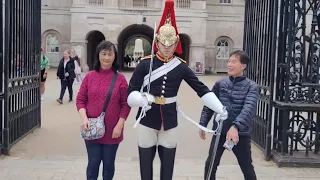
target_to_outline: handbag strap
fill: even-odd
[[[112,80],[109,90],[107,95],[106,100],[104,104],[103,111],[101,112],[105,113],[108,105],[111,98],[112,91],[114,87],[118,74],[116,71],[115,73]]]

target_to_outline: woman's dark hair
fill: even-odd
[[[94,67],[95,71],[99,72],[100,70],[101,65],[99,59],[99,54],[102,50],[113,51],[115,55],[115,58],[112,64],[112,69],[115,73],[119,68],[119,66],[117,62],[117,51],[115,46],[112,42],[108,41],[104,41],[100,42],[96,49],[95,58],[95,62]]]

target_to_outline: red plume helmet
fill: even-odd
[[[157,37],[155,38],[161,42],[165,45],[169,46],[177,42],[178,40],[177,48],[176,46],[175,52],[179,54],[183,53],[182,52],[182,48],[180,40],[179,35],[177,28],[176,23],[174,8],[174,0],[166,0],[165,3],[165,5],[162,17],[160,23],[156,32],[157,33]],[[158,50],[155,44],[154,46],[154,50],[156,51]],[[166,27],[167,29],[163,31],[160,30],[163,28]],[[171,32],[171,28],[172,30],[174,27],[175,32]],[[165,43],[162,42],[167,42]]]

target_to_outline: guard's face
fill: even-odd
[[[159,50],[162,54],[164,57],[168,57],[172,56],[175,50],[176,46],[177,43],[174,44],[170,46],[166,46],[162,44],[162,43],[158,41],[157,44]]]
[[[242,76],[243,74],[244,69],[245,71],[246,65],[247,64],[242,64],[240,60],[240,56],[238,55],[232,55],[229,59],[227,65],[228,71],[228,75],[231,76],[235,77]]]
[[[115,56],[114,50],[101,50],[99,53],[99,59],[101,66],[103,69],[107,69],[111,67],[113,62],[114,62]]]

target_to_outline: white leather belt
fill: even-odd
[[[177,96],[173,97],[169,97],[171,98],[163,97],[155,97],[155,102],[153,103],[157,104],[162,105],[174,103],[177,101]]]

